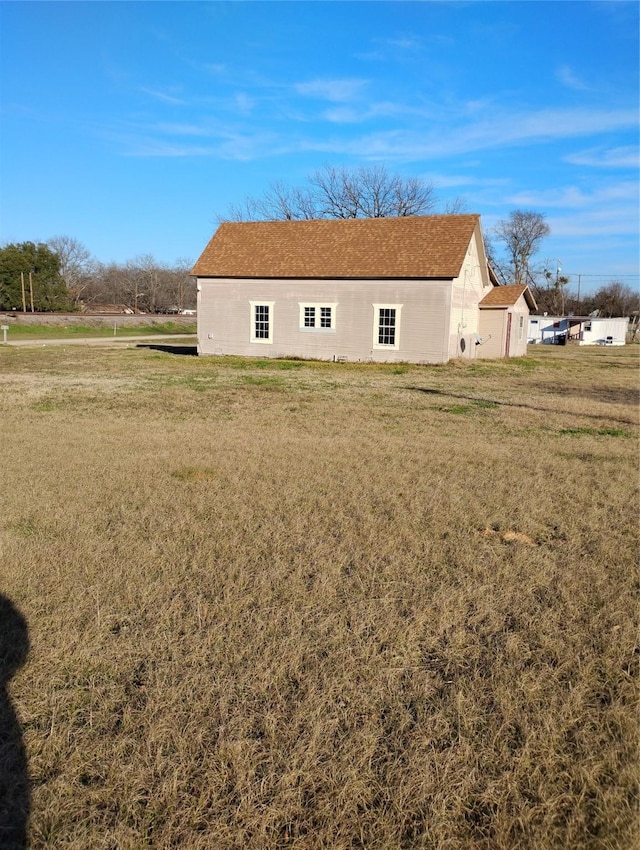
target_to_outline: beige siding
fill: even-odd
[[[476,357],[484,359],[505,357],[507,309],[484,309],[480,311],[479,323],[480,327],[480,336],[483,341],[481,345],[476,346]]]
[[[505,357],[524,356],[527,351],[527,342],[529,311],[524,295],[518,299],[515,305],[508,307],[483,308],[479,311],[480,335],[483,340],[483,344],[477,347],[477,356],[483,359]]]
[[[527,352],[527,341],[529,314],[529,309],[524,296],[521,296],[511,310],[512,314],[512,322],[510,338],[510,345],[509,356],[524,356]]]
[[[439,363],[448,360],[451,290],[450,281],[368,281],[248,280],[199,278],[198,283],[198,333],[200,354],[234,354],[247,356],[274,357],[298,356],[307,358]],[[401,305],[399,343],[398,350],[374,348],[374,304]],[[335,330],[300,329],[300,303],[336,303]],[[273,303],[273,339],[271,343],[251,342],[252,313],[250,302]]]
[[[448,350],[450,358],[462,357],[473,358],[477,355],[476,336],[479,332],[479,303],[492,287],[488,277],[487,266],[479,224],[468,248],[459,277],[454,280],[452,286],[452,298],[450,318]]]

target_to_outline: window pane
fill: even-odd
[[[395,345],[396,316],[396,312],[395,308],[380,308],[379,312],[378,343],[382,345]]]
[[[331,307],[320,307],[320,328],[331,328]]]
[[[315,327],[315,307],[304,307],[304,327]]]
[[[255,308],[255,339],[269,339],[269,306],[265,305],[257,305]]]

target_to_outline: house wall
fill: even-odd
[[[492,358],[525,356],[527,349],[529,326],[529,310],[524,294],[518,298],[515,305],[501,308],[497,307],[493,308],[485,307],[480,310],[480,334],[484,344],[477,346],[476,357],[484,359]]]
[[[483,359],[491,359],[505,357],[507,308],[495,308],[480,310],[479,327],[479,334],[483,341],[481,345],[476,345],[476,357]]]
[[[453,280],[452,288],[448,351],[450,358],[474,358],[477,354],[476,336],[480,333],[478,304],[492,287],[488,275],[486,258],[479,225],[470,243],[459,276]]]
[[[526,355],[528,339],[529,309],[524,295],[521,295],[514,306],[508,309],[512,316],[509,349],[508,356],[514,357]]]
[[[451,281],[402,281],[278,280],[228,279],[198,278],[198,349],[200,354],[233,354],[245,356],[274,357],[296,356],[313,359],[338,359],[401,362],[443,363],[448,359],[451,294]],[[374,304],[397,305],[400,309],[399,348],[374,348]],[[300,329],[300,303],[329,303],[335,305],[335,329]],[[250,302],[273,303],[273,339],[272,343],[250,342],[253,317]]]

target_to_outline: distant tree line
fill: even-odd
[[[7,244],[0,248],[0,310],[47,312],[86,311],[111,308],[139,313],[176,313],[196,307],[196,294],[195,283],[188,275],[192,264],[189,260],[178,260],[171,266],[160,263],[151,255],[141,255],[123,264],[113,263],[102,263],[95,259],[84,245],[72,237],[58,236],[41,243],[29,242]]]
[[[246,197],[242,203],[231,206],[226,215],[218,217],[220,221],[331,219],[370,218],[462,213],[467,209],[465,200],[458,197],[444,203],[439,199],[436,185],[416,177],[402,177],[380,165],[364,166],[354,169],[326,165],[308,175],[306,183],[300,186],[291,186],[281,182],[273,183],[262,195]],[[597,312],[603,316],[632,316],[639,308],[639,294],[623,282],[613,279],[593,293],[579,297],[577,292],[569,288],[570,278],[562,274],[557,260],[536,261],[544,240],[552,232],[543,214],[532,210],[515,209],[484,236],[488,260],[500,285],[525,284],[529,286],[536,300],[539,311],[559,315]]]
[[[563,274],[559,259],[534,262],[535,255],[539,252],[543,239],[552,233],[542,213],[528,210],[513,210],[505,220],[499,221],[485,239],[489,263],[501,284],[528,284],[535,298],[539,312],[554,315],[588,315],[595,312],[601,317],[621,317],[637,315],[640,308],[640,293],[614,277],[595,292],[581,295],[576,289],[570,288],[571,278]]]
[[[189,276],[190,260],[178,260],[172,267],[158,263],[152,255],[141,255],[123,264],[97,262],[77,239],[60,235],[42,243],[27,242],[0,247],[0,309],[45,311],[86,310],[109,307],[147,313],[168,313],[196,307],[196,286]],[[402,177],[378,165],[353,169],[325,166],[309,175],[305,185],[294,187],[275,182],[262,196],[247,197],[242,204],[231,207],[220,221],[370,218],[464,213],[467,203],[459,197],[444,204],[439,200],[435,185],[416,177]],[[541,311],[556,315],[597,313],[603,316],[632,316],[639,311],[639,293],[615,278],[594,293],[579,295],[569,288],[570,278],[561,273],[559,261],[534,262],[542,244],[551,231],[542,212],[516,209],[484,236],[488,261],[500,284],[528,284]]]

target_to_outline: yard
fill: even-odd
[[[638,841],[638,606],[638,348],[531,347],[526,359],[457,363],[436,367],[190,357],[148,347],[104,350],[73,345],[0,349],[3,438],[0,531],[0,612],[15,638],[0,654],[3,680],[28,656],[9,684],[11,702],[1,701],[0,787],[17,808],[27,797],[20,783],[22,744],[28,760],[29,848],[65,850],[353,848],[456,850],[632,849]],[[10,731],[14,710],[22,731]]]

